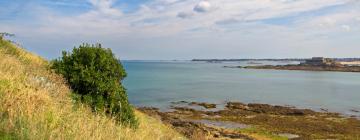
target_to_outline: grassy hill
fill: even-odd
[[[49,68],[48,62],[39,56],[30,53],[5,40],[0,40],[0,134],[0,139],[90,139],[133,139],[137,140],[148,139],[184,139],[183,137],[168,126],[163,125],[159,120],[145,115],[137,111],[135,113],[140,123],[139,129],[135,130],[116,124],[114,119],[108,117],[103,114],[94,114],[89,107],[77,104],[71,99],[71,91],[61,76],[53,73]]]

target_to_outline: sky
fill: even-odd
[[[0,32],[8,32],[16,35],[10,39],[19,43],[23,47],[48,59],[58,58],[63,50],[69,51],[73,48],[83,43],[101,43],[103,47],[111,48],[118,58],[125,60],[186,60],[196,58],[305,58],[314,56],[335,57],[360,57],[360,0],[0,0]]]

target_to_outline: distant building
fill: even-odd
[[[319,66],[330,65],[334,66],[337,65],[341,65],[341,64],[330,58],[318,57],[312,57],[311,59],[307,59],[304,63],[301,63],[307,65]]]

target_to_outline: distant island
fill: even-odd
[[[247,58],[243,59],[192,59],[191,61],[208,62],[226,62],[243,61],[294,61],[305,62],[306,60],[313,59],[311,58],[282,58],[278,59],[274,58],[254,59],[250,58]],[[328,58],[338,62],[354,62],[359,61],[360,63],[360,58]]]
[[[349,72],[360,72],[360,61],[353,61],[357,59],[353,58],[349,59],[336,59],[320,57],[312,57],[314,58],[302,60],[300,64],[276,65],[266,65],[246,66],[225,66],[223,67],[230,68],[236,68],[257,69],[266,69],[285,70],[294,70],[315,71],[328,71]],[[339,61],[339,60],[343,60],[344,61]]]

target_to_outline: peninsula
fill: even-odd
[[[267,65],[247,66],[225,66],[223,67],[232,68],[236,68],[255,69],[266,69],[285,70],[295,70],[314,71],[328,71],[347,72],[360,72],[360,66],[354,65],[347,65],[335,60],[335,59],[319,57],[314,57],[310,59],[307,59],[299,64],[278,65]]]

